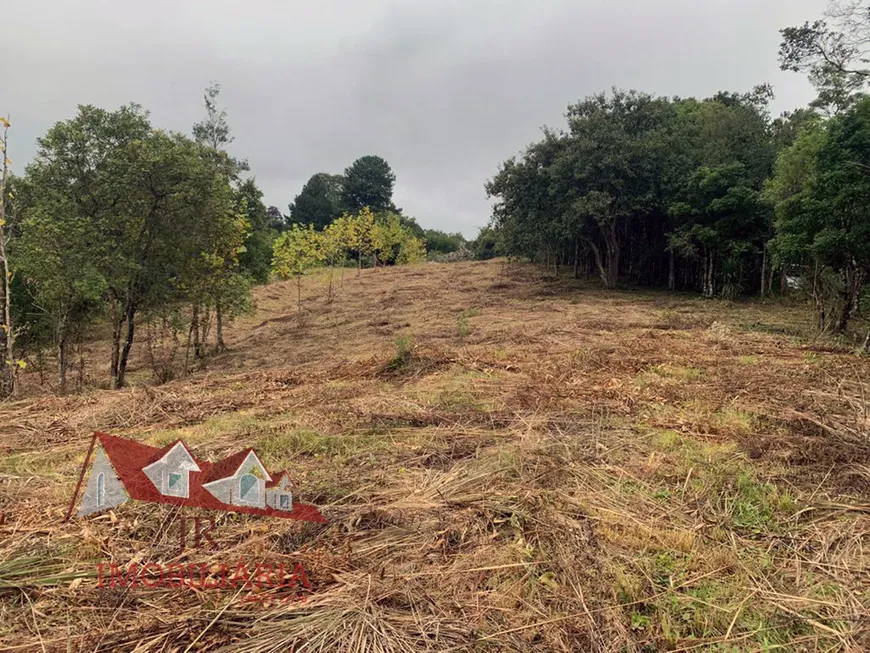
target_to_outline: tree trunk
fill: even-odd
[[[115,389],[121,387],[118,385],[119,363],[120,363],[121,335],[124,320],[116,301],[113,305],[112,328],[112,345],[110,369],[110,388]]]
[[[605,286],[611,288],[617,285],[619,273],[620,251],[616,230],[616,222],[615,218],[607,230],[602,230],[604,234],[607,254],[606,267]]]
[[[121,352],[118,367],[117,380],[116,389],[123,388],[125,384],[126,370],[130,352],[133,344],[135,331],[135,314],[136,310],[134,305],[131,302],[125,312],[126,327],[127,325],[125,340]]]
[[[0,317],[0,398],[10,397],[15,392],[16,368],[13,360],[14,344],[14,333],[11,315],[10,273],[6,245],[7,245],[8,231],[5,225],[6,219],[5,211],[7,198],[6,187],[9,161],[8,154],[8,137],[9,121],[5,118],[3,134],[0,140],[0,157],[2,157],[2,176],[0,176],[0,273],[2,277],[0,281],[0,301],[2,301],[2,317]]]
[[[597,245],[592,240],[586,240],[592,250],[595,264],[603,283],[606,287],[608,282],[607,273],[603,264],[600,251]]]
[[[708,269],[708,297],[710,298],[714,297],[715,293],[714,255],[712,251],[710,253],[710,259]]]
[[[85,366],[84,349],[81,340],[81,336],[79,335],[76,345],[78,354],[77,379],[76,388],[77,392],[81,392],[83,390],[85,374]]]
[[[196,361],[203,357],[203,348],[201,336],[200,313],[200,307],[198,301],[192,305],[191,324],[191,332],[193,343],[194,357]]]
[[[577,280],[579,277],[579,270],[580,248],[580,244],[579,239],[575,239],[574,259],[573,266],[573,277]]]
[[[301,297],[301,275],[297,275],[297,297],[298,317],[301,323],[302,314]]]
[[[223,317],[222,306],[219,301],[216,305],[216,351],[220,352],[225,350],[225,345],[223,335]]]
[[[669,256],[668,288],[671,292],[675,290],[675,256],[673,251],[670,251]]]
[[[334,265],[330,261],[329,275],[328,298],[328,303],[332,303],[333,285]]]
[[[764,299],[766,291],[766,287],[767,261],[767,249],[766,244],[763,248],[762,262],[761,267],[761,273],[760,296]]]
[[[817,261],[813,268],[813,287],[812,294],[817,313],[817,317],[818,329],[821,334],[826,330],[826,310],[825,303],[821,287],[821,270]]]
[[[843,275],[842,308],[838,319],[836,328],[838,333],[845,333],[849,322],[853,316],[857,308],[863,282],[863,273],[852,263],[845,268]]]
[[[707,252],[702,259],[702,288],[704,297],[711,298],[715,295],[714,272],[714,255],[712,251]]]
[[[58,368],[58,390],[59,394],[65,394],[67,389],[68,350],[68,339],[66,323],[66,317],[60,319],[57,331],[57,346]]]

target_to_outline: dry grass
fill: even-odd
[[[91,388],[80,396],[52,397],[29,374],[24,397],[0,407],[0,502],[7,519],[0,529],[0,649],[47,651],[462,651],[854,651],[870,649],[870,450],[866,400],[870,363],[828,343],[813,342],[803,308],[756,303],[727,303],[649,292],[606,292],[574,280],[542,281],[535,268],[490,261],[346,272],[334,303],[327,305],[321,277],[306,278],[304,321],[296,317],[295,289],[280,283],[257,290],[257,311],[227,329],[228,350],[190,377],[152,388],[141,351],[133,358],[133,387],[118,393],[101,389],[105,342],[90,343]],[[214,459],[247,444],[257,447],[270,467],[287,467],[298,481],[300,499],[318,504],[330,522],[324,527],[221,515],[216,533],[220,549],[206,559],[231,564],[240,557],[304,565],[314,587],[301,605],[282,603],[282,590],[264,590],[253,604],[240,591],[99,588],[93,576],[95,562],[178,561],[169,508],[144,504],[126,505],[107,515],[60,524],[93,428],[161,445],[181,436],[205,458]],[[198,562],[207,556],[188,549],[180,561]]]

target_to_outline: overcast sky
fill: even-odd
[[[542,125],[562,126],[566,104],[614,86],[665,95],[708,96],[719,90],[745,91],[764,81],[774,84],[776,112],[807,104],[814,94],[802,75],[780,72],[777,65],[778,29],[821,17],[826,0],[512,0],[508,1],[266,0],[151,0],[142,3],[129,0],[10,0],[3,5],[0,50],[0,110],[13,116],[10,152],[18,173],[35,152],[35,141],[53,122],[73,116],[79,103],[111,108],[133,101],[149,109],[155,126],[187,132],[202,115],[202,89],[212,80],[218,80],[235,138],[232,153],[247,158],[267,201],[285,211],[311,173],[339,173],[360,155],[377,154],[388,160],[397,175],[395,202],[423,225],[472,235],[488,221],[490,209],[482,184],[496,172],[498,164],[537,138]]]

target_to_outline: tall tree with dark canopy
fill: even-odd
[[[333,175],[326,173],[315,173],[306,183],[289,207],[291,223],[302,225],[312,225],[319,230],[324,228],[342,214],[342,190],[345,179],[340,175]]]
[[[393,190],[396,177],[388,163],[382,157],[370,155],[358,159],[344,171],[344,181],[341,197],[343,210],[354,213],[367,206],[375,213],[391,210],[395,210],[392,201]]]

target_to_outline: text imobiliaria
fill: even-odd
[[[99,563],[97,567],[98,587],[189,588],[200,590],[227,589],[274,590],[285,589],[294,591],[311,590],[311,584],[301,563],[292,564],[261,562],[252,563],[240,558],[235,564],[215,563],[147,563],[131,562],[125,567],[116,563]]]

